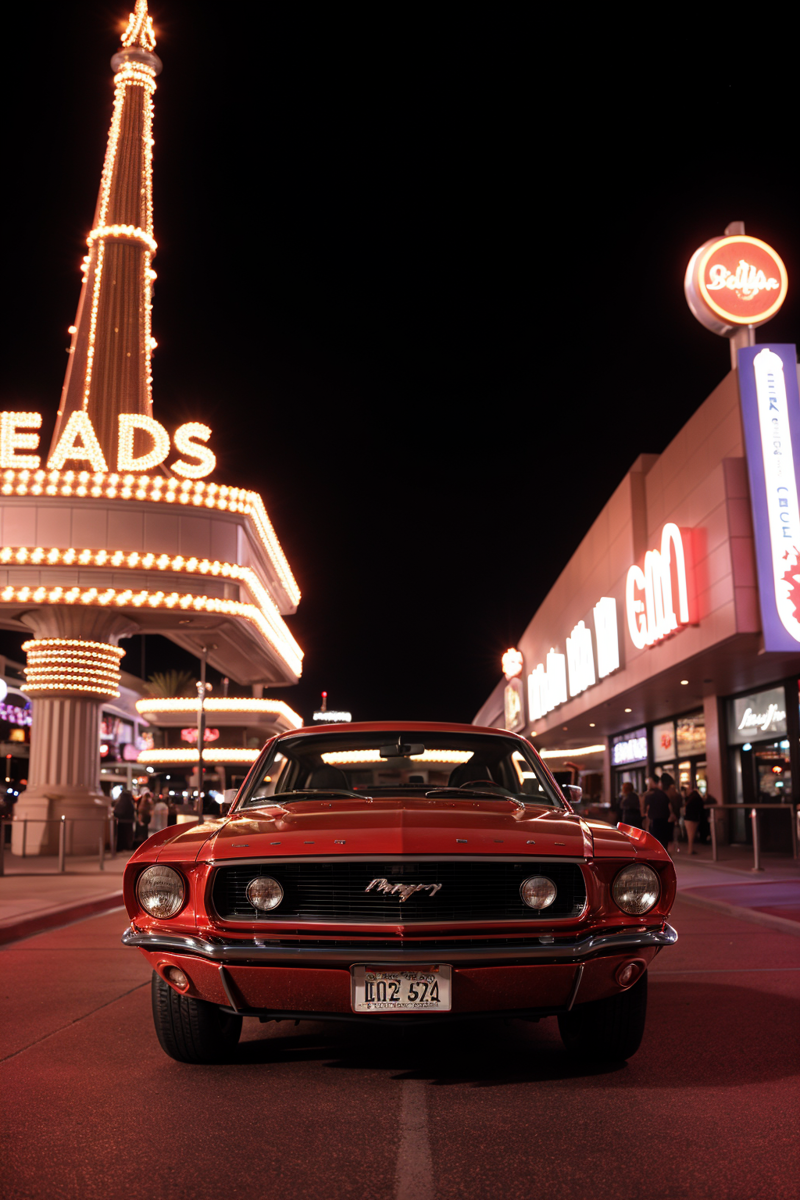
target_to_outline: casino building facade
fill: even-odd
[[[798,723],[798,676],[800,672],[800,522],[796,487],[800,468],[800,407],[795,346],[755,346],[751,330],[756,322],[732,332],[734,367],[661,454],[641,454],[620,482],[513,649],[504,656],[505,675],[473,719],[478,724],[506,727],[529,736],[555,771],[570,771],[590,797],[608,805],[628,779],[641,791],[646,775],[664,770],[722,803],[741,805],[728,819],[731,839],[747,838],[746,805],[758,802],[790,806],[800,801],[800,727]],[[766,846],[791,848],[791,811],[763,812]],[[745,238],[730,249],[740,261],[753,250]]]

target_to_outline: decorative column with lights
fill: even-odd
[[[53,819],[67,816],[70,852],[78,854],[96,852],[107,811],[107,799],[99,788],[99,749],[102,700],[119,697],[120,662],[125,652],[113,643],[119,636],[130,633],[137,627],[126,617],[99,609],[42,608],[21,618],[37,635],[24,644],[27,660],[25,689],[32,699],[31,751],[28,788],[18,800],[12,850],[21,852],[22,820],[27,819],[26,854],[55,853],[59,834]]]

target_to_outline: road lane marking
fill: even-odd
[[[400,1116],[400,1142],[397,1165],[395,1200],[434,1200],[432,1159],[429,1139],[427,1109],[427,1084],[421,1080],[405,1080],[402,1084]]]

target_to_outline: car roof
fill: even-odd
[[[279,735],[280,739],[313,734],[323,731],[327,734],[335,732],[347,733],[352,732],[362,733],[392,731],[402,732],[407,731],[445,733],[482,734],[515,738],[521,741],[525,740],[518,735],[496,727],[483,727],[471,724],[441,723],[426,721],[405,721],[361,722],[357,723],[343,722],[305,726]]]

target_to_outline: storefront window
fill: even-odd
[[[703,711],[678,718],[676,723],[677,729],[677,751],[679,756],[689,756],[706,753],[706,745],[705,722]]]
[[[673,762],[675,754],[675,723],[671,720],[654,726],[652,732],[652,739],[653,761],[657,763]]]
[[[679,762],[678,769],[678,788],[680,789],[685,787],[690,789],[692,786],[692,763],[688,761]]]
[[[616,768],[640,762],[645,762],[647,758],[647,737],[645,728],[641,728],[616,737],[612,741],[612,763]]]

